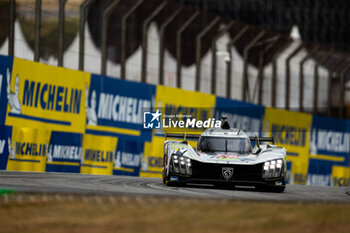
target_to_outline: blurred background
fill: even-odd
[[[0,46],[0,54],[8,55],[49,64],[130,80],[205,92],[257,104],[298,111],[343,118],[349,118],[350,91],[349,76],[349,29],[348,24],[350,17],[347,13],[350,7],[350,3],[345,0],[292,0],[288,1],[270,0],[114,0],[98,1],[94,0],[0,0],[1,17]]]

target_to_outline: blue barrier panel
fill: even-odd
[[[12,98],[11,97],[15,91],[16,92],[15,88],[10,88],[10,85],[7,84],[10,82],[12,71],[13,62],[13,58],[12,57],[2,56],[0,54],[0,106],[0,125],[4,125],[5,124],[5,120],[7,108],[8,98]]]
[[[313,116],[310,138],[310,156],[308,174],[307,183],[311,185],[332,185],[332,176],[343,177],[348,175],[338,173],[339,167],[345,167],[349,168],[350,164],[350,138],[349,121],[319,116]]]
[[[11,144],[12,127],[4,126],[6,117],[7,106],[8,100],[16,91],[15,87],[11,88],[8,84],[10,82],[12,71],[13,61],[13,57],[4,56],[0,55],[0,113],[0,170],[6,170],[8,159],[9,151],[9,147],[12,143]]]
[[[82,146],[83,134],[75,133],[59,132],[53,131],[51,134],[50,143],[49,141],[48,149],[46,167],[46,172],[59,172],[80,173],[80,161],[83,155],[84,150]]]
[[[84,137],[98,136],[102,136],[101,141],[110,140],[114,138],[118,141],[114,148],[114,157],[112,165],[105,165],[106,167],[103,172],[101,167],[100,171],[94,171],[98,174],[130,175],[138,176],[140,172],[140,166],[142,159],[144,147],[144,141],[152,141],[152,131],[143,130],[143,111],[153,109],[156,90],[156,86],[152,85],[121,80],[104,76],[95,75],[91,75],[90,87],[87,91],[87,101],[85,105],[86,111],[86,132]],[[80,173],[87,173],[87,169],[83,168]],[[94,163],[94,166],[99,165]]]
[[[1,125],[0,126],[0,170],[6,170],[7,165],[8,161],[9,153],[10,146],[12,145],[11,140],[12,131],[12,127]]]
[[[128,139],[119,138],[118,142],[117,149],[115,156],[114,161],[113,175],[122,175],[139,176],[140,172],[141,162],[142,162],[144,147],[144,142],[127,140]]]
[[[216,102],[215,119],[221,119],[222,114],[226,114],[231,127],[237,128],[247,132],[250,136],[259,135],[261,134],[262,130],[265,108],[262,106],[243,102],[225,98],[220,97],[216,97]]]
[[[88,91],[86,106],[86,114],[87,118],[86,127],[86,133],[97,135],[117,137],[122,136],[131,140],[142,141],[151,141],[152,136],[151,131],[142,131],[142,114],[145,109],[151,109],[155,98],[156,86],[147,84],[126,81],[97,75],[91,75],[90,89]]]

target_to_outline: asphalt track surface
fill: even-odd
[[[181,187],[169,187],[163,184],[160,179],[135,177],[117,176],[86,175],[78,174],[54,173],[43,173],[21,172],[0,171],[0,189],[6,188],[17,191],[32,192],[60,193],[83,194],[102,194],[109,195],[113,194],[120,195],[142,195],[161,196],[176,197],[209,198],[243,200],[270,201],[314,202],[350,202],[350,187],[309,186],[301,185],[287,185],[285,192],[281,193],[259,192],[251,188],[222,189],[210,186],[203,186],[193,185]]]

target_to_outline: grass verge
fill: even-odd
[[[138,232],[165,232],[169,233],[176,232],[189,232],[193,233],[212,232],[280,232],[289,233],[301,232],[305,233],[310,232],[348,232],[350,225],[349,217],[350,209],[350,204],[306,203],[257,202],[237,201],[224,201],[205,199],[196,199],[153,197],[103,196],[44,195],[28,194],[10,194],[0,197],[0,232],[50,232],[54,233],[65,232],[82,232],[86,233],[93,232],[116,232],[121,233]]]

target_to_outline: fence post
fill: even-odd
[[[232,81],[231,83],[232,77],[232,47],[244,34],[249,28],[248,26],[245,26],[228,42],[227,47],[227,51],[229,55],[229,59],[230,58],[226,64],[226,96],[227,98],[231,98],[231,91]]]
[[[310,58],[318,51],[320,47],[319,45],[315,45],[311,51],[302,59],[299,65],[300,67],[299,85],[299,111],[302,112],[304,111],[303,103],[304,97],[304,65],[306,61]]]
[[[315,66],[314,71],[314,107],[313,112],[314,114],[318,114],[318,97],[319,81],[319,77],[318,70],[319,66],[327,60],[332,54],[334,50],[335,49],[332,49],[327,53],[319,60]]]
[[[58,48],[58,66],[63,66],[63,60],[64,34],[65,13],[65,7],[67,0],[60,0],[59,5],[59,29]]]
[[[249,51],[257,42],[265,33],[265,31],[261,31],[244,49],[243,55],[244,53],[243,76],[243,81],[242,88],[243,86],[242,96],[242,100],[245,101],[247,100],[247,89],[249,88],[248,77],[248,56]],[[248,93],[249,95],[249,92]]]
[[[280,38],[280,36],[277,36],[275,41],[270,42],[267,46],[265,46],[262,52],[260,52],[259,56],[259,60],[258,77],[259,89],[258,100],[258,104],[262,105],[263,98],[263,94],[262,92],[263,88],[264,76],[264,69],[265,53],[266,53],[277,43]],[[255,98],[253,96],[253,102]],[[255,95],[255,94],[256,93],[252,94]]]
[[[165,45],[164,32],[166,28],[176,17],[181,11],[183,8],[183,6],[181,6],[172,14],[170,16],[160,27],[160,35],[159,60],[159,84],[162,85],[164,84],[164,57]]]
[[[34,41],[35,39],[34,52],[34,61],[39,61],[40,56],[39,51],[40,53],[40,38],[41,20],[41,9],[42,1],[40,0],[36,0],[35,17],[35,27],[34,31],[35,31],[34,37],[35,35]]]
[[[8,36],[9,40],[8,53],[9,56],[14,56],[14,42],[15,38],[14,37],[15,15],[16,1],[14,0],[10,0],[9,11],[9,34]]]
[[[199,14],[199,13],[197,10],[183,25],[176,33],[176,39],[177,43],[176,47],[177,63],[177,71],[176,82],[176,86],[177,88],[181,88],[182,84],[181,81],[181,67],[182,69],[181,62],[182,64],[181,55],[181,50],[182,44],[181,37],[183,32],[195,19]]]
[[[333,81],[332,83],[333,73],[334,73],[336,68],[341,62],[345,60],[347,56],[346,54],[342,54],[342,56],[338,59],[329,67],[328,72],[328,97],[327,104],[328,116],[331,116],[332,101],[332,97]]]
[[[304,47],[304,42],[301,42],[301,44],[287,57],[286,62],[286,87],[285,94],[286,92],[285,101],[285,109],[288,110],[290,109],[290,73],[290,63],[291,59],[299,53]]]
[[[108,36],[107,38],[108,26],[108,22],[111,15],[115,7],[119,4],[120,0],[117,0],[113,2],[103,11],[102,16],[102,27],[101,44],[102,42],[101,49],[101,75],[106,75],[107,63],[107,44]]]
[[[127,37],[127,33],[126,35],[127,29],[127,21],[129,17],[143,2],[143,0],[140,0],[132,6],[122,18],[121,33],[121,68],[120,73],[121,79],[126,79],[125,74],[126,76],[126,55]]]
[[[341,70],[340,77],[340,105],[339,114],[339,118],[344,118],[344,114],[345,100],[345,85],[346,77],[345,77],[347,72],[348,72],[350,68],[350,64],[347,64],[345,68]]]
[[[290,45],[292,41],[290,39],[289,41],[285,43],[282,47],[279,48],[273,56],[272,59],[272,85],[271,89],[272,91],[271,99],[271,103],[272,107],[276,107],[276,96],[277,78],[277,59],[280,54],[283,51]]]
[[[212,59],[211,78],[211,94],[216,94],[216,64],[217,60],[216,55],[217,57],[216,51],[217,53],[216,44],[217,40],[229,30],[234,24],[233,20],[232,22],[231,20],[223,29],[216,34],[212,41],[211,49],[212,51]]]
[[[85,0],[80,6],[79,28],[79,70],[83,71],[84,69],[84,65],[85,39],[85,30],[86,16],[86,12],[88,8],[89,5],[91,4],[93,0]]]
[[[196,49],[196,72],[195,85],[195,89],[196,91],[200,91],[201,67],[201,43],[202,39],[209,31],[220,19],[220,17],[216,17],[215,19],[211,21],[211,23],[207,26],[197,35],[196,40],[197,44]]]
[[[150,16],[146,18],[147,19],[143,22],[143,26],[142,47],[142,62],[141,67],[142,65],[141,74],[141,82],[147,82],[147,58],[148,42],[147,31],[149,24],[154,17],[164,8],[167,3],[165,0],[164,2],[155,9]]]

